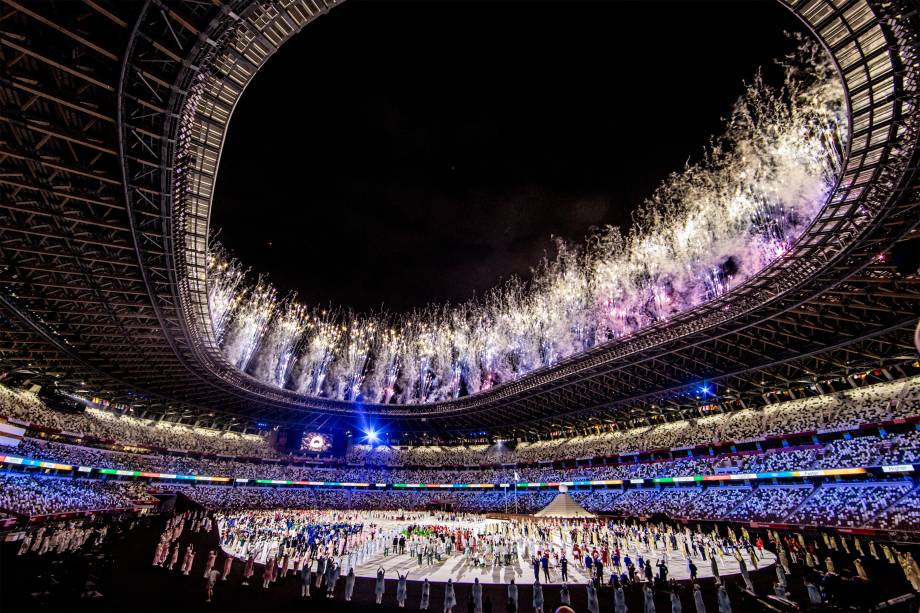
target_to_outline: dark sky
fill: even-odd
[[[782,32],[801,28],[796,19],[775,1],[675,2],[401,2],[349,0],[290,40],[255,77],[233,115],[221,162],[212,220],[222,242],[253,270],[266,273],[281,291],[296,290],[304,301],[401,312],[431,301],[463,301],[514,274],[525,276],[551,246],[550,235],[578,241],[597,224],[628,225],[631,211],[664,177],[698,155],[758,66],[768,66],[793,46]]]

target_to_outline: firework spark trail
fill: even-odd
[[[243,269],[218,246],[211,251],[208,270],[209,298],[214,334],[228,360],[263,381],[308,395],[350,400],[366,398],[373,402],[413,404],[439,401],[482,391],[612,339],[622,337],[728,292],[786,253],[823,206],[842,161],[846,132],[842,91],[831,67],[815,44],[807,43],[782,63],[786,76],[782,87],[768,87],[758,76],[746,87],[726,126],[725,134],[710,145],[702,161],[670,176],[637,212],[628,235],[612,227],[602,228],[579,246],[557,241],[554,257],[542,260],[528,284],[513,278],[481,299],[456,306],[430,306],[401,317],[306,309],[290,298],[277,304],[274,290],[260,282],[247,289]]]
[[[457,326],[448,307],[443,307],[434,319],[435,323],[433,337],[440,340],[434,344],[434,362],[439,365],[439,375],[433,383],[434,388],[431,393],[440,398],[455,398],[459,395],[462,373],[460,362],[460,355],[457,349],[458,340],[456,336]]]
[[[277,387],[284,387],[287,382],[296,357],[299,351],[307,321],[305,308],[296,302],[295,296],[285,298],[284,304],[275,309],[275,315],[270,324],[253,362],[250,374]]]
[[[374,356],[374,370],[368,386],[368,397],[374,399],[381,404],[389,404],[396,392],[396,386],[401,369],[401,358],[404,353],[404,339],[398,332],[386,322],[380,330],[377,352]]]
[[[233,315],[239,303],[241,285],[245,279],[245,273],[236,262],[230,261],[228,255],[217,245],[208,256],[208,301],[215,338],[219,344],[223,342],[228,322]]]
[[[323,391],[330,366],[341,341],[342,333],[337,311],[321,310],[309,317],[306,323],[304,349],[298,361],[296,369],[298,373],[294,375],[294,390],[304,394],[318,396]]]
[[[239,301],[239,305],[234,312],[233,317],[227,328],[225,344],[221,348],[229,361],[242,371],[246,371],[252,358],[261,342],[267,325],[271,319],[276,305],[276,294],[274,289],[260,282],[246,293]]]
[[[342,331],[344,338],[340,351],[333,366],[333,379],[336,383],[336,397],[345,400],[354,400],[362,395],[362,389],[371,355],[375,353],[375,346],[379,338],[376,322],[365,323],[354,317],[347,326],[342,326]]]

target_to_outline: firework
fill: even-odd
[[[747,84],[726,125],[725,133],[707,148],[702,161],[670,176],[636,212],[631,230],[625,235],[616,228],[602,228],[578,246],[556,241],[554,255],[539,264],[528,283],[513,278],[477,300],[454,306],[430,306],[398,318],[379,313],[363,316],[346,310],[306,308],[290,297],[278,302],[274,289],[260,281],[248,287],[242,267],[217,246],[211,249],[208,268],[209,298],[214,334],[229,362],[266,383],[313,396],[386,403],[420,404],[447,400],[493,387],[609,340],[619,338],[722,295],[786,253],[823,206],[841,164],[846,132],[842,91],[832,68],[815,44],[803,42],[797,54],[784,60],[785,81],[781,87],[770,87],[758,76]]]
[[[306,312],[304,307],[296,302],[295,296],[285,299],[283,304],[275,309],[275,315],[268,327],[253,363],[251,373],[258,378],[277,387],[285,387],[296,359],[299,352],[307,322]]]
[[[239,369],[245,371],[260,344],[268,324],[273,316],[276,304],[276,293],[274,288],[260,282],[234,300],[238,305],[234,310],[225,335],[225,342],[222,348],[227,359]]]
[[[298,360],[297,369],[298,373],[294,377],[294,390],[309,395],[320,396],[324,393],[328,373],[343,335],[337,312],[323,309],[315,312],[307,318],[305,325],[305,338],[303,342],[303,350]]]
[[[219,344],[223,342],[227,323],[239,304],[240,289],[245,279],[245,274],[236,262],[230,261],[226,253],[218,245],[213,248],[208,258],[208,301],[214,335]]]

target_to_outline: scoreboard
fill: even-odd
[[[327,451],[332,445],[332,438],[327,434],[315,432],[311,432],[302,434],[301,445],[301,450],[310,453],[321,453]]]

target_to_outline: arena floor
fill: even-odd
[[[399,574],[407,573],[409,581],[421,581],[426,578],[431,582],[445,582],[451,578],[456,583],[473,583],[476,577],[482,584],[508,584],[512,578],[519,584],[531,584],[534,579],[529,559],[514,560],[510,566],[477,566],[462,554],[456,553],[429,566],[424,563],[419,567],[417,559],[408,554],[386,556],[379,552],[371,555],[362,563],[355,565],[355,574],[360,577],[374,578],[379,567],[386,569],[386,579],[396,581]],[[496,523],[502,520],[484,519],[480,521],[449,521],[429,519],[414,519],[410,521],[381,520],[377,522],[383,530],[400,530],[411,524],[450,526],[456,528],[484,529],[490,523]],[[672,552],[667,554],[669,577],[678,580],[690,579],[687,559],[683,554]],[[588,576],[583,564],[572,556],[571,549],[567,546],[569,584],[582,584],[587,582]],[[739,563],[732,556],[726,556],[718,561],[720,576],[740,575]],[[699,578],[712,578],[713,574],[710,561],[694,558]],[[650,553],[645,547],[640,550],[644,558],[655,563],[666,556],[664,548]],[[551,568],[548,583],[541,575],[541,584],[562,584],[559,567]],[[757,569],[771,568],[775,561],[775,555],[765,550]],[[243,558],[239,553],[223,548],[226,553]],[[264,564],[266,556],[260,554],[255,560]],[[754,571],[745,555],[749,570]],[[554,545],[558,547],[563,544],[557,541]]]
[[[382,606],[374,604],[374,580],[362,577],[357,580],[352,602],[343,601],[344,582],[339,580],[333,599],[328,599],[325,588],[315,589],[310,597],[302,598],[300,578],[291,574],[265,590],[258,581],[243,584],[243,563],[234,563],[229,580],[218,582],[213,602],[205,602],[204,555],[197,555],[191,575],[151,565],[151,558],[167,518],[157,516],[139,519],[140,526],[130,532],[114,525],[103,547],[85,550],[72,555],[18,556],[19,542],[0,542],[0,611],[82,611],[98,613],[102,611],[185,611],[232,612],[265,611],[360,613],[367,611],[394,613],[418,609],[422,583],[413,579],[408,582],[408,606],[399,609],[395,599],[395,582],[388,580]],[[851,610],[868,610],[871,604],[909,592],[911,586],[884,559],[876,560],[866,559],[868,575],[874,579],[871,590],[857,585],[845,598]],[[741,578],[736,576],[726,581],[735,611],[765,611],[741,589]],[[179,541],[182,548],[191,543],[202,553],[218,546],[217,528],[208,533],[186,530]],[[773,568],[762,567],[750,574],[758,595],[770,594],[776,578]],[[789,587],[798,602],[808,602],[803,583],[804,565],[794,562]],[[482,592],[491,599],[496,613],[505,612],[506,587],[487,583]],[[643,611],[643,585],[627,586],[626,594],[628,611]],[[699,580],[708,612],[718,611],[713,579]],[[436,582],[431,585],[431,611],[441,612],[444,593],[443,583]],[[580,587],[571,589],[572,604],[576,611],[587,610],[586,589]],[[671,611],[669,590],[655,589],[654,597],[657,611]],[[545,586],[546,611],[553,611],[559,602],[559,586]],[[471,593],[468,583],[457,588],[455,613],[465,608]],[[612,590],[605,587],[598,591],[601,612],[613,611]],[[520,587],[521,612],[532,612],[530,581]],[[684,611],[694,610],[688,582],[675,583],[682,597]],[[832,556],[840,569],[851,563],[843,552],[821,550],[821,557]],[[261,569],[256,568],[256,578],[261,577]]]

